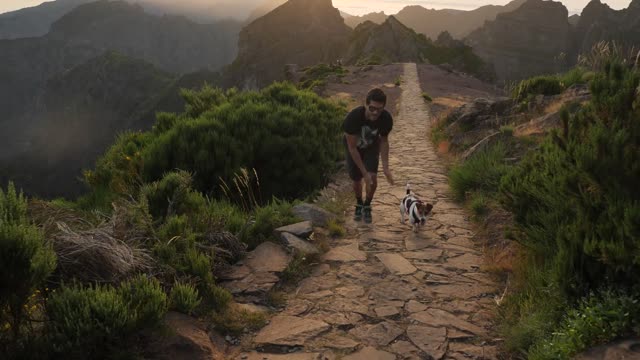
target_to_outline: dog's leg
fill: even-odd
[[[404,207],[401,203],[400,207],[401,221],[402,224],[405,224],[404,211]]]

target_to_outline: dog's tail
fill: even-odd
[[[406,193],[407,195],[410,194],[411,190],[411,186],[409,182],[407,182],[406,187]]]

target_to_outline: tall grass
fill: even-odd
[[[468,192],[475,191],[496,192],[499,187],[501,177],[509,170],[509,165],[505,164],[504,160],[507,155],[507,146],[502,142],[498,142],[475,154],[463,163],[452,168],[449,174],[450,185],[455,197],[459,201],[464,201]]]

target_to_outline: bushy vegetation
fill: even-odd
[[[48,276],[54,271],[56,264],[56,256],[50,245],[45,242],[43,232],[31,222],[27,215],[27,203],[22,193],[18,193],[13,184],[9,183],[6,192],[0,187],[0,346],[8,346],[13,349],[29,345],[22,342],[23,331],[28,330],[28,315],[35,310],[35,305],[29,303],[38,289],[42,288]]]
[[[50,338],[53,353],[63,354],[69,358],[92,357],[104,357],[122,344],[131,341],[131,336],[141,329],[157,327],[167,310],[167,298],[158,281],[140,275],[134,279],[124,282],[117,288],[109,286],[98,286],[84,287],[77,285],[62,288],[48,299],[47,308],[49,319],[47,326],[47,333]]]
[[[180,283],[176,282],[171,290],[170,299],[170,308],[188,315],[194,312],[194,311],[201,301],[198,291],[193,285],[186,283]]]
[[[507,145],[503,142],[499,142],[494,145],[487,148],[473,155],[464,162],[453,167],[450,171],[449,176],[450,186],[457,200],[462,201],[466,199],[468,193],[473,192],[497,192],[499,187],[501,178],[508,172],[509,166],[505,164],[504,160],[507,154]]]
[[[243,92],[205,87],[199,91],[182,91],[186,106],[182,114],[159,113],[152,131],[123,133],[84,177],[91,191],[77,200],[28,201],[10,184],[6,192],[0,189],[0,325],[0,349],[18,357],[113,358],[131,355],[144,331],[158,327],[168,309],[230,322],[216,326],[233,332],[262,325],[265,318],[230,310],[232,295],[219,284],[216,277],[225,266],[238,260],[248,250],[267,240],[274,240],[273,228],[299,221],[292,212],[293,198],[304,196],[324,185],[340,154],[340,122],[345,109],[291,84],[277,83],[258,92]],[[326,76],[320,68],[310,72],[314,76]]]
[[[321,63],[310,67],[304,70],[304,74],[298,85],[299,88],[313,90],[325,86],[327,77],[334,76],[341,78],[350,72],[340,65],[328,64]]]
[[[241,168],[255,169],[260,178],[260,190],[266,200],[274,196],[289,198],[300,196],[324,184],[340,155],[340,122],[344,113],[343,108],[319,97],[312,92],[297,89],[291,84],[277,83],[257,92],[243,92],[206,88],[199,92],[189,92],[185,98],[187,104],[184,114],[163,114],[153,132],[141,134],[126,134],[98,162],[95,170],[86,174],[87,182],[95,189],[107,188],[116,193],[135,192],[139,184],[157,181],[166,173],[176,168],[193,173],[193,185],[196,190],[219,197],[219,187],[223,182],[230,183]]]
[[[535,359],[556,359],[569,358],[585,348],[638,330],[635,322],[624,314],[637,314],[638,292],[632,290],[640,269],[640,193],[636,190],[640,180],[640,73],[635,69],[610,61],[590,82],[593,100],[574,115],[563,114],[564,130],[552,133],[539,150],[531,153],[516,167],[501,179],[501,190],[504,206],[514,214],[520,232],[516,239],[529,251],[519,293],[513,296],[505,311],[507,334],[520,334],[508,344],[513,350],[530,351]],[[614,289],[595,296],[587,295],[604,289]],[[566,319],[559,323],[560,315],[568,312]],[[618,291],[627,294],[618,296]]]
[[[520,81],[511,91],[512,97],[517,101],[523,101],[531,98],[537,95],[556,95],[561,93],[568,88],[575,84],[587,83],[593,74],[580,67],[577,67],[565,73],[557,75],[542,75]]]
[[[640,273],[640,195],[637,190],[640,179],[640,72],[636,66],[611,56],[606,63],[599,57],[591,60],[602,68],[577,68],[562,75],[532,78],[521,83],[512,95],[522,101],[539,94],[558,94],[576,82],[588,84],[593,98],[588,104],[561,110],[562,128],[553,131],[517,163],[504,162],[510,156],[510,144],[498,142],[473,155],[464,162],[453,167],[450,174],[450,185],[457,200],[465,200],[475,215],[481,216],[497,201],[514,216],[515,225],[509,232],[509,237],[521,245],[508,295],[500,307],[501,330],[505,338],[505,349],[517,358],[542,359],[568,359],[590,347],[622,337],[640,334],[640,294],[636,274]],[[431,135],[437,140],[444,136],[443,129],[449,121],[445,117]],[[506,138],[512,138],[514,128],[506,124],[499,129]]]

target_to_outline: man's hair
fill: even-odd
[[[372,88],[368,93],[366,97],[366,104],[368,105],[372,101],[383,103],[385,106],[387,98],[385,93],[379,88]]]

